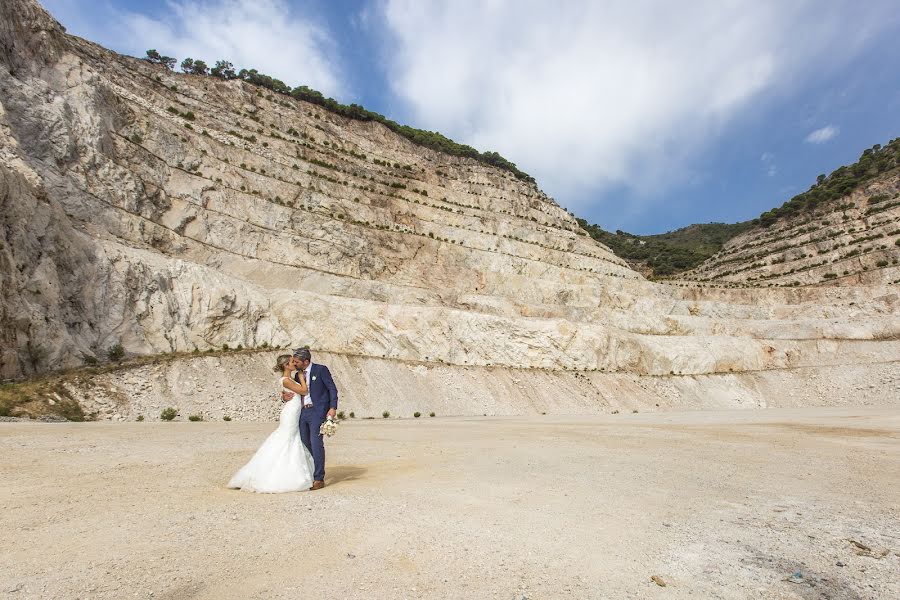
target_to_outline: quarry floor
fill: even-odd
[[[900,598],[900,412],[898,408],[840,408],[629,414],[583,417],[428,418],[350,421],[327,444],[327,487],[319,492],[261,495],[224,489],[225,482],[275,426],[262,423],[0,423],[0,598],[497,598],[507,600],[550,598]]]

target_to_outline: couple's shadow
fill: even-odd
[[[326,486],[330,486],[339,483],[358,480],[366,473],[366,469],[354,466],[336,466],[334,467],[329,467],[327,473],[325,480]]]

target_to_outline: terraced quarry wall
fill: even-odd
[[[757,228],[730,240],[721,251],[682,278],[689,281],[729,283],[764,286],[851,285],[895,285],[900,283],[900,173],[894,171],[827,205],[809,215],[779,221],[775,226]]]
[[[900,362],[874,360],[860,364],[790,368],[715,374],[649,376],[626,372],[574,371],[522,368],[449,365],[423,361],[413,362],[319,352],[314,358],[330,367],[340,392],[340,408],[348,417],[381,419],[385,410],[394,418],[413,418],[416,411],[425,419],[433,412],[437,416],[543,414],[604,414],[700,409],[757,409],[777,407],[895,405],[900,401]],[[180,422],[195,414],[207,421],[219,421],[226,417],[242,421],[275,421],[281,407],[269,369],[278,351],[193,357],[127,369],[101,375],[70,378],[65,385],[67,393],[79,400],[88,418],[113,421],[158,420],[163,409],[176,408]]]
[[[0,300],[0,375],[10,377],[78,365],[121,343],[129,354],[147,355],[217,348],[269,348],[308,343],[318,351],[380,362],[384,371],[407,364],[446,369],[448,389],[458,380],[474,399],[483,380],[448,375],[474,369],[540,370],[554,375],[580,373],[668,377],[886,363],[900,359],[897,288],[879,285],[785,289],[693,289],[649,282],[580,230],[574,218],[533,185],[495,167],[417,146],[378,123],[350,120],[243,82],[177,74],[67,35],[35,2],[12,0],[0,6],[0,104],[0,231],[3,291]],[[344,377],[349,386],[364,390],[366,375],[348,367]],[[524,402],[497,387],[504,408]],[[482,413],[475,402],[457,412]]]

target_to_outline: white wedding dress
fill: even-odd
[[[278,493],[308,490],[313,482],[314,463],[311,455],[301,441],[299,427],[299,418],[301,407],[301,395],[295,394],[294,398],[284,404],[281,413],[278,428],[270,434],[247,464],[240,469],[228,483],[228,488],[265,493]],[[292,391],[283,387],[285,377],[279,381],[285,391]]]

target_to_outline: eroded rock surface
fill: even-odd
[[[730,240],[721,251],[683,277],[688,281],[730,283],[763,286],[840,285],[900,285],[900,174],[896,169],[811,213],[779,221],[775,226],[755,228]]]
[[[78,364],[118,343],[134,354],[307,343],[334,356],[360,357],[392,364],[421,363],[463,374],[468,367],[675,376],[855,365],[896,361],[900,355],[897,289],[860,276],[853,286],[786,289],[691,289],[648,282],[603,246],[582,234],[574,218],[533,185],[496,168],[415,145],[377,123],[352,120],[242,82],[177,74],[70,36],[33,1],[9,0],[0,7],[0,169],[2,294],[0,298],[0,376],[9,377]]]

